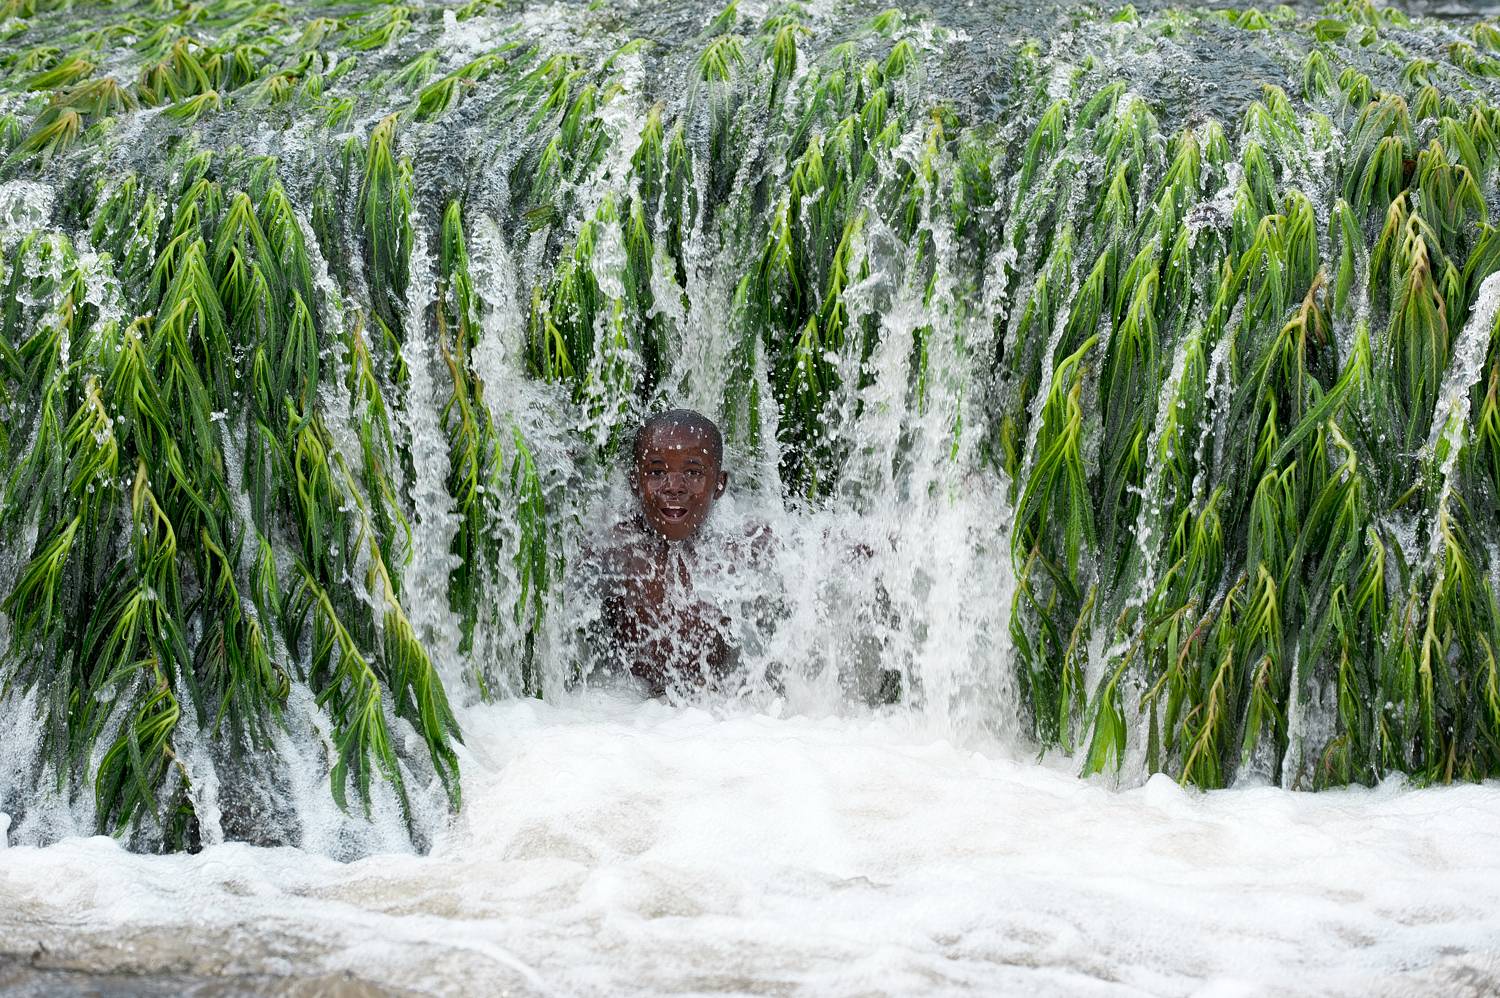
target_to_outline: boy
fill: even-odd
[[[635,436],[630,488],[640,506],[635,516],[615,526],[596,558],[601,575],[603,616],[612,658],[646,684],[652,697],[721,683],[736,664],[729,617],[696,594],[689,567],[702,564],[702,528],[729,484],[723,465],[723,437],[715,423],[696,411],[676,409],[647,418]],[[720,558],[734,559],[734,549],[715,552]]]

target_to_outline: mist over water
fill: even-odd
[[[1489,218],[1500,206],[1500,62],[1475,24],[1493,5],[1408,3],[1411,22],[1356,5],[1274,9],[1263,24],[1179,7],[946,3],[898,12],[870,3],[488,4],[266,12],[204,10],[152,43],[141,5],[58,9],[0,27],[9,80],[0,99],[0,253],[9,276],[0,450],[38,487],[10,486],[0,526],[0,681],[0,989],[29,993],[848,994],[1452,994],[1500,989],[1500,793],[1488,775],[1500,705],[1484,652],[1500,624],[1499,260]],[[625,481],[635,425],[669,405],[702,409],[725,427],[728,486],[670,598],[722,612],[740,666],[724,690],[654,699],[598,661],[602,615],[590,552],[636,505]],[[38,82],[75,50],[137,95],[81,114],[78,137],[48,139],[74,83]],[[773,539],[754,565],[733,552],[762,529]]]

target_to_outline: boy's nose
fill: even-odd
[[[697,486],[687,475],[674,473],[668,475],[661,489],[661,493],[664,498],[670,498],[674,500],[685,500],[696,493]]]

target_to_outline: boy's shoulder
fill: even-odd
[[[646,534],[644,529],[636,518],[626,518],[614,523],[605,531],[604,538],[605,543],[612,546],[636,543],[646,539]]]
[[[629,520],[624,520],[613,524],[583,541],[580,553],[582,563],[597,568],[620,568],[623,563],[636,560],[648,550],[650,540],[639,525]]]
[[[638,567],[659,551],[660,542],[639,519],[627,518],[614,523],[594,537],[585,547],[584,557],[604,568]],[[699,538],[693,548],[696,557],[728,556],[730,562],[747,562],[758,565],[774,557],[778,539],[767,521],[750,520],[709,536]]]
[[[743,531],[744,538],[754,552],[759,553],[769,552],[776,543],[776,536],[769,523],[757,520],[752,520],[745,523]]]
[[[737,561],[742,561],[755,568],[763,567],[774,557],[777,545],[777,538],[769,523],[759,520],[748,520],[732,534],[727,545]]]
[[[627,554],[637,554],[645,551],[652,546],[652,538],[645,527],[635,520],[628,519],[612,524],[598,539],[598,553],[604,557],[617,557]]]

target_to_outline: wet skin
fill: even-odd
[[[716,459],[705,435],[689,427],[664,425],[649,430],[638,448],[630,486],[638,498],[646,525],[668,543],[687,541],[697,534],[708,517],[714,502],[724,494],[728,478]]]
[[[649,430],[637,451],[629,482],[640,504],[639,516],[615,527],[602,557],[605,582],[604,612],[614,643],[630,671],[648,684],[653,695],[662,695],[669,689],[700,687],[722,677],[733,664],[733,652],[727,641],[729,619],[704,601],[669,600],[669,587],[692,598],[687,564],[694,552],[694,541],[727,486],[727,477],[704,435],[690,427],[665,425]]]

